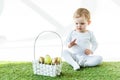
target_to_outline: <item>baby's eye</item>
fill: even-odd
[[[78,23],[74,23],[77,25],[78,25]]]
[[[86,23],[81,23],[81,25],[84,25]]]

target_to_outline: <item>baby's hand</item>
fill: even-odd
[[[74,42],[76,42],[76,39],[75,39],[71,42],[70,43],[68,46],[70,48],[75,45],[78,45]]]
[[[92,51],[90,49],[86,49],[85,52],[86,55],[88,55],[92,54]]]

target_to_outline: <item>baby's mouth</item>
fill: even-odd
[[[79,30],[82,30],[82,28],[79,28]]]

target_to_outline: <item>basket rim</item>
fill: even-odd
[[[36,54],[35,56],[36,52],[36,48],[35,50],[36,46],[36,43],[38,39],[40,36],[41,35],[44,33],[48,32],[51,33],[56,34],[54,35],[58,36],[59,40],[60,38],[61,44],[61,55],[63,52],[63,43],[62,38],[59,33],[58,33],[54,31],[43,31],[39,33],[35,39],[34,44],[34,53],[33,51],[34,55],[34,60],[36,60]]]

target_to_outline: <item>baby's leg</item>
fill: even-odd
[[[75,56],[67,50],[64,50],[62,55],[66,62],[71,65],[74,69],[75,70],[79,69],[80,67],[75,60]]]
[[[95,55],[91,56],[86,56],[86,63],[85,61],[84,66],[94,66],[99,65],[102,61],[102,57],[100,56]]]

